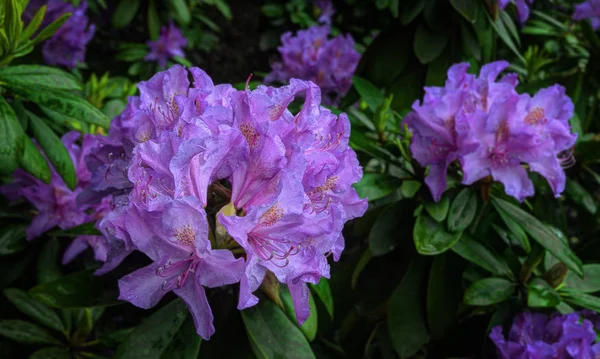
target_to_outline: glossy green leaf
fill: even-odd
[[[494,278],[492,277],[479,280],[475,282],[465,291],[464,298],[464,303],[473,306],[484,306],[499,303],[511,297],[515,292],[515,285],[511,281],[501,278]]]
[[[7,84],[10,90],[28,100],[49,108],[65,116],[74,118],[80,121],[98,125],[107,128],[109,127],[110,120],[99,110],[85,100],[73,94],[63,91],[50,90],[46,88],[32,88]]]
[[[35,114],[28,112],[31,123],[34,136],[47,157],[52,164],[54,168],[60,175],[70,189],[75,189],[77,178],[75,173],[75,169],[70,155],[59,137],[39,118]]]
[[[413,209],[412,204],[408,201],[399,201],[386,207],[378,217],[373,225],[369,234],[369,250],[374,257],[384,255],[392,251],[408,236],[410,236],[410,232],[412,224],[411,217]],[[398,220],[403,217],[406,220]]]
[[[421,214],[417,219],[413,231],[413,239],[417,250],[420,254],[427,255],[434,255],[442,253],[451,248],[460,238],[462,233],[447,233],[443,225],[434,220],[429,216],[425,214]]]
[[[459,232],[465,230],[472,222],[477,212],[477,198],[472,188],[467,187],[461,190],[452,202],[449,210],[447,223],[449,231],[454,232]]]
[[[21,320],[0,320],[0,335],[20,343],[27,344],[41,344],[60,345],[60,342],[46,330],[32,323]]]
[[[576,290],[585,293],[592,293],[600,291],[600,264],[587,264],[583,266],[584,275],[583,279],[572,272],[568,272],[565,279],[565,288]]]
[[[29,87],[35,89],[42,87],[53,90],[81,90],[81,83],[72,75],[60,69],[48,66],[34,65],[17,65],[0,68],[0,82],[5,82],[8,87],[14,86]]]
[[[431,217],[437,221],[441,222],[446,219],[448,213],[450,201],[449,201],[448,197],[442,197],[441,201],[435,202],[427,202],[424,207]]]
[[[490,23],[500,38],[507,46],[519,59],[522,63],[526,63],[517,46],[511,37],[507,28],[503,21],[499,18],[495,21],[489,18]]]
[[[174,13],[174,15],[178,22],[182,24],[182,25],[186,25],[190,22],[191,18],[190,12],[185,1],[186,0],[171,0],[169,4]]]
[[[477,3],[471,0],[450,0],[451,5],[469,22],[474,23],[477,17],[478,5]]]
[[[400,357],[409,357],[418,352],[421,347],[429,341],[429,335],[426,325],[424,301],[421,295],[422,291],[422,283],[426,277],[427,263],[427,258],[420,256],[416,256],[413,260],[399,285],[392,294],[388,302],[388,328],[394,349]]]
[[[140,4],[140,0],[120,0],[113,14],[112,23],[115,28],[120,28],[125,26],[129,24],[133,19],[138,12]]]
[[[184,324],[189,313],[188,309],[183,301],[179,299],[175,299],[161,308],[142,322],[117,349],[113,359],[143,358],[152,359],[165,358],[169,357],[166,351]],[[185,351],[185,346],[177,348],[182,351]],[[193,342],[191,346],[196,346]],[[189,338],[188,334],[185,335]]]
[[[40,152],[37,146],[33,143],[31,139],[25,136],[25,144],[23,156],[20,160],[20,167],[27,172],[46,183],[50,183],[52,174],[50,168],[46,159]]]
[[[403,7],[401,12],[400,17],[402,24],[406,25],[413,21],[422,11],[424,7],[427,2],[426,0],[404,0],[402,3]]]
[[[28,359],[72,359],[71,353],[68,348],[60,347],[48,347],[39,350],[33,353]]]
[[[110,283],[101,277],[93,276],[93,270],[84,270],[86,271],[77,272],[57,279],[51,282],[40,284],[29,291],[30,295],[36,299],[51,307],[60,308],[77,308],[113,305],[123,303],[116,299],[118,296],[118,291],[116,287],[116,283]]]
[[[10,254],[17,253],[25,249],[27,243],[25,239],[27,225],[21,224],[15,224],[11,225],[4,225],[0,230],[0,255],[6,255]]]
[[[591,194],[581,185],[575,180],[567,179],[566,186],[566,192],[569,198],[592,214],[595,214],[597,210],[597,206],[596,202]]]
[[[288,318],[284,312],[271,301],[263,300],[256,305],[240,312],[245,326],[248,337],[255,355],[260,359],[274,359],[278,358],[295,359],[305,359],[316,358],[306,338],[299,329]]]
[[[17,118],[15,113],[8,103],[0,96],[0,126],[0,163],[3,163],[0,167],[0,175],[9,175],[17,168],[20,158],[23,156],[25,144],[25,135]]]
[[[562,298],[569,303],[598,312],[600,312],[600,299],[599,297],[577,291],[573,290],[574,291],[567,291],[565,290],[560,292],[563,294],[567,294]]]
[[[530,307],[556,307],[561,301],[560,295],[545,281],[541,278],[534,278],[528,283],[527,305]]]
[[[309,302],[310,314],[308,318],[299,328],[309,341],[313,341],[315,339],[318,327],[318,314],[316,305],[313,296],[309,291]],[[295,311],[294,306],[291,295],[288,289],[284,286],[281,286],[280,297],[284,307],[289,319],[295,324],[297,324],[297,317]]]
[[[461,287],[462,277],[461,267],[457,267],[458,263],[454,254],[447,252],[434,258],[429,275],[427,291],[427,318],[429,330],[433,339],[443,338],[447,335],[449,330],[455,322],[459,305],[462,299],[462,291]]]
[[[25,291],[14,288],[9,288],[4,290],[4,293],[10,302],[22,312],[30,317],[30,318],[47,327],[63,332],[65,328],[61,320],[55,311],[34,299]]]
[[[40,31],[32,40],[32,45],[38,44],[54,35],[59,28],[71,17],[71,13],[66,13],[60,16],[47,26]]]
[[[462,257],[476,264],[494,275],[503,276],[513,278],[514,276],[505,260],[493,252],[480,242],[472,238],[469,234],[463,233],[460,240],[453,245],[452,250]]]
[[[193,318],[190,314],[170,342],[160,357],[162,359],[179,359],[198,358],[202,342],[202,338],[197,334]]]
[[[414,51],[417,58],[422,64],[426,64],[436,59],[443,51],[449,39],[445,34],[434,33],[423,24],[421,24],[416,30],[414,42]]]
[[[526,253],[530,252],[531,248],[531,244],[529,240],[527,235],[521,226],[516,223],[504,210],[496,208],[497,211],[501,218],[508,228],[509,232],[508,232],[496,225],[492,224],[492,227],[498,234],[507,244],[512,245],[513,242],[520,246]]]
[[[579,275],[583,276],[582,262],[564,242],[555,234],[555,232],[528,213],[516,206],[506,201],[495,198],[491,200],[496,208],[500,208],[508,214],[513,219],[535,240],[569,268]]]
[[[367,198],[371,201],[384,197],[395,192],[401,186],[402,182],[400,179],[384,174],[366,173],[358,183],[354,184],[354,187],[361,198]]]
[[[366,249],[356,265],[352,274],[351,281],[351,289],[355,289],[359,279],[360,275],[372,258],[372,253],[371,255],[370,250]]]
[[[369,81],[363,78],[358,76],[353,76],[353,84],[356,89],[361,97],[367,104],[371,110],[371,111],[375,112],[380,105],[384,102],[385,98],[382,91]]]
[[[317,285],[313,285],[315,284],[310,284],[310,288],[312,288],[314,292],[324,305],[331,318],[333,318],[334,314],[334,303],[333,298],[329,284],[329,282],[326,278],[322,277]]]
[[[21,35],[21,39],[27,40],[38,30],[41,25],[46,13],[47,5],[43,5],[36,11],[34,15],[26,26]]]

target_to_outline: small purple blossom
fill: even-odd
[[[324,95],[324,102],[333,103],[342,98],[352,85],[352,77],[360,59],[360,55],[354,48],[354,41],[350,35],[340,35],[332,39],[328,39],[330,28],[326,26],[315,26],[305,30],[299,30],[295,36],[290,32],[283,34],[281,38],[282,45],[278,48],[282,60],[273,64],[272,71],[265,79],[265,83],[277,82],[286,82],[293,78],[297,78],[314,82],[319,86]]]
[[[513,2],[516,7],[520,22],[523,23],[529,18],[530,12],[529,6],[533,5],[534,0],[499,0],[498,3],[500,9],[504,9],[509,3]]]
[[[600,356],[600,343],[594,344],[596,337],[593,323],[579,313],[574,313],[563,315],[557,313],[550,316],[538,313],[525,312],[518,315],[514,321],[507,338],[503,334],[502,327],[498,326],[492,329],[490,337],[497,347],[499,358],[504,359],[532,359],[536,358],[553,359],[563,358],[568,359],[591,359]]]
[[[58,29],[54,35],[44,42],[42,52],[45,62],[50,65],[61,65],[72,69],[79,63],[84,62],[87,45],[94,35],[95,31],[95,25],[88,24],[89,20],[85,13],[87,9],[87,2],[83,0],[76,9],[71,4],[62,0],[37,0],[29,2],[28,6],[23,15],[24,21],[30,21],[37,10],[44,5],[47,5],[47,10],[42,25],[43,28],[59,17],[66,13],[71,13],[69,19]]]
[[[318,22],[325,25],[331,25],[333,15],[335,14],[335,9],[331,0],[315,0],[314,5],[318,8],[320,13],[319,15]]]
[[[413,111],[405,117],[405,121],[412,133],[411,149],[414,157],[421,165],[430,167],[425,181],[437,202],[446,188],[446,173],[451,163],[458,161],[463,175],[462,183],[468,185],[489,176],[504,185],[506,193],[520,201],[534,194],[534,187],[523,164],[532,172],[536,172],[546,178],[556,197],[564,190],[566,179],[562,165],[566,161],[561,157],[575,144],[576,134],[571,133],[569,122],[575,108],[562,86],[556,85],[540,90],[533,98],[526,94],[520,95],[514,90],[517,83],[516,75],[509,74],[498,79],[501,72],[508,67],[508,63],[500,61],[483,66],[478,77],[467,73],[468,64],[458,64],[450,68],[445,86],[425,88],[425,96],[421,105],[418,101],[413,105]]]
[[[170,58],[179,57],[184,57],[185,55],[182,48],[184,48],[187,44],[187,40],[176,26],[171,21],[168,26],[162,27],[159,38],[154,41],[148,41],[147,44],[150,50],[150,52],[143,58],[147,61],[154,61],[158,62],[161,68],[164,68]]]
[[[575,5],[575,9],[574,13],[572,17],[575,20],[579,20],[590,19],[592,27],[595,31],[600,28],[600,0],[589,0],[582,3]]]
[[[84,135],[80,146],[75,142],[81,137],[80,133],[73,131],[62,136],[62,141],[69,153],[74,164],[77,178],[77,186],[71,190],[49,162],[51,173],[51,182],[47,184],[20,169],[15,172],[13,183],[0,187],[0,191],[10,199],[22,197],[34,205],[38,213],[26,231],[27,239],[31,240],[40,236],[45,232],[55,227],[62,229],[67,229],[102,218],[107,213],[111,210],[111,200],[107,196],[96,203],[88,203],[78,202],[77,198],[89,184],[91,174],[87,170],[84,159],[96,144],[92,135]],[[102,236],[87,235],[76,237],[64,254],[63,264],[67,264],[76,256],[89,247],[93,249],[97,260],[102,261],[106,259],[107,244]]]

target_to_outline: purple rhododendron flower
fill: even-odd
[[[520,22],[523,23],[529,18],[530,12],[529,6],[533,4],[534,0],[499,0],[498,3],[500,9],[504,9],[509,3],[514,2],[516,7]]]
[[[332,39],[328,39],[330,28],[326,26],[315,26],[305,30],[299,30],[295,36],[290,32],[283,34],[281,38],[282,45],[278,48],[282,60],[273,64],[271,73],[265,79],[265,83],[278,82],[288,82],[292,77],[311,81],[317,84],[324,95],[323,101],[330,104],[338,101],[350,88],[352,84],[352,77],[360,59],[360,55],[354,48],[354,41],[350,35],[340,35]]]
[[[435,200],[439,200],[446,188],[446,175],[449,165],[456,161],[460,162],[464,184],[470,184],[489,176],[504,185],[506,193],[520,201],[534,194],[534,187],[524,166],[546,178],[557,197],[564,191],[566,178],[561,164],[566,161],[560,157],[575,144],[576,134],[571,133],[569,122],[575,108],[562,86],[555,85],[541,90],[533,97],[526,94],[520,95],[514,90],[517,83],[516,75],[510,74],[498,79],[501,72],[508,67],[508,63],[500,61],[483,66],[478,77],[467,73],[468,63],[458,64],[450,68],[445,86],[425,88],[425,96],[422,104],[415,102],[412,112],[405,117],[405,121],[412,133],[411,149],[414,157],[421,165],[430,167],[425,181]]]
[[[46,13],[42,24],[42,28],[48,25],[59,17],[66,13],[71,13],[69,19],[58,29],[54,35],[44,42],[42,52],[45,62],[50,65],[61,65],[72,69],[79,63],[84,62],[87,45],[94,35],[95,31],[95,25],[89,24],[88,18],[85,14],[87,7],[87,2],[83,0],[76,9],[71,4],[62,0],[35,0],[29,2],[27,9],[23,12],[23,20],[29,22],[37,10],[42,6],[47,5]]]
[[[320,88],[312,82],[292,79],[289,85],[279,88],[260,86],[254,91],[237,91],[229,85],[215,85],[207,74],[197,68],[186,69],[177,65],[139,84],[140,96],[131,98],[127,107],[113,122],[106,138],[98,139],[98,145],[87,157],[91,188],[79,197],[83,201],[112,194],[115,207],[97,224],[109,244],[105,264],[97,273],[102,274],[114,268],[133,250],[141,250],[154,262],[120,280],[121,298],[143,308],[153,307],[165,293],[172,290],[186,302],[194,318],[198,334],[207,339],[213,334],[212,317],[204,287],[218,287],[240,282],[239,308],[244,309],[257,303],[259,298],[254,295],[269,270],[289,287],[299,322],[303,322],[309,315],[307,283],[318,283],[321,277],[329,277],[328,254],[338,259],[344,247],[342,229],[345,222],[366,212],[367,202],[359,197],[351,185],[361,179],[362,172],[354,152],[348,145],[350,125],[346,115],[336,116],[321,106]],[[304,97],[304,105],[299,113],[293,114],[286,108],[297,97]],[[209,237],[209,226],[215,226],[216,231]],[[234,256],[232,247],[245,254]]]
[[[498,326],[492,329],[490,337],[497,347],[499,358],[504,359],[536,359],[540,358],[549,359],[559,358],[574,359],[592,359],[600,356],[600,343],[593,344],[596,339],[593,323],[580,313],[574,313],[563,315],[556,313],[550,316],[538,313],[527,312],[519,314],[515,319],[506,339],[503,334],[502,327]]]
[[[15,173],[14,182],[0,187],[0,192],[12,200],[23,197],[34,205],[38,212],[26,232],[28,240],[32,240],[47,231],[55,227],[63,229],[68,229],[82,224],[100,219],[111,210],[111,201],[110,197],[102,198],[98,203],[83,203],[77,201],[77,197],[89,184],[91,176],[85,165],[84,159],[96,144],[92,135],[84,135],[80,146],[75,142],[81,137],[80,133],[73,131],[62,136],[62,141],[67,149],[74,164],[77,180],[76,186],[72,191],[48,161],[51,171],[51,181],[47,184],[19,168]],[[103,236],[86,235],[76,237],[64,253],[63,264],[67,264],[88,247],[93,249],[97,260],[106,261],[107,244]]]
[[[176,27],[173,22],[170,22],[168,26],[163,26],[161,29],[160,35],[158,39],[154,41],[148,41],[147,44],[150,50],[150,52],[143,58],[147,61],[155,61],[159,63],[160,67],[164,68],[167,64],[167,60],[174,57],[185,57],[183,49],[187,44],[187,39],[184,37],[179,28]]]
[[[600,28],[600,0],[589,0],[582,3],[575,5],[575,11],[572,17],[575,20],[579,20],[590,19],[591,23],[593,29],[596,30]]]
[[[315,0],[314,2],[315,6],[319,9],[320,13],[319,15],[318,22],[325,25],[331,25],[333,15],[335,14],[335,9],[331,0]]]

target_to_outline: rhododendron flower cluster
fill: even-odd
[[[168,26],[162,27],[159,38],[154,41],[148,41],[147,45],[151,51],[143,58],[147,61],[155,61],[159,63],[160,67],[164,68],[170,58],[179,57],[184,57],[185,55],[183,49],[187,44],[187,39],[184,37],[179,28],[176,27],[173,22],[170,22]]]
[[[508,338],[504,337],[501,326],[494,327],[491,332],[490,337],[497,347],[499,358],[504,359],[516,359],[541,358],[554,359],[563,358],[582,359],[587,358],[591,359],[600,356],[600,343],[596,343],[596,333],[594,329],[600,330],[599,326],[593,322],[599,317],[589,310],[585,310],[580,313],[574,313],[563,315],[556,313],[550,316],[544,314],[527,312],[519,314],[514,320],[513,324],[508,334]]]
[[[86,48],[89,41],[93,38],[95,31],[95,25],[91,24],[88,25],[88,18],[85,13],[87,9],[87,2],[84,0],[75,8],[71,3],[60,0],[34,0],[29,2],[28,6],[23,15],[24,20],[28,22],[32,19],[35,12],[43,6],[47,5],[46,13],[42,24],[42,28],[46,26],[64,14],[71,13],[71,16],[67,20],[43,45],[42,52],[45,62],[50,65],[61,65],[69,68],[73,68],[79,63],[83,63],[85,59]]]
[[[207,74],[197,68],[186,69],[177,65],[139,84],[140,97],[130,98],[128,107],[112,122],[108,137],[87,157],[93,188],[79,197],[85,201],[112,193],[116,208],[98,224],[111,246],[106,263],[100,273],[115,267],[131,250],[138,249],[154,262],[122,278],[119,283],[121,298],[141,308],[152,308],[167,292],[172,291],[185,301],[193,316],[198,334],[207,339],[215,331],[204,287],[212,288],[240,282],[239,309],[245,309],[257,303],[256,291],[269,271],[289,287],[299,322],[306,320],[309,314],[307,283],[318,283],[321,277],[329,277],[328,254],[338,259],[344,247],[342,228],[345,222],[366,212],[367,200],[361,200],[351,185],[361,179],[362,171],[354,152],[348,145],[350,125],[346,115],[336,116],[320,105],[321,91],[313,82],[292,79],[289,85],[279,88],[261,86],[254,90],[237,91],[229,85],[215,85]],[[286,109],[296,96],[304,96],[303,108],[295,115]]]
[[[533,4],[534,0],[499,0],[498,3],[500,9],[504,9],[509,3],[514,2],[517,9],[518,16],[521,23],[523,23],[529,18],[530,12],[529,6]]]
[[[281,62],[275,62],[272,66],[272,71],[265,79],[265,83],[277,82],[285,82],[292,78],[297,78],[314,82],[320,87],[324,95],[323,100],[329,104],[337,102],[350,88],[352,84],[352,77],[360,59],[360,55],[354,48],[354,41],[350,35],[341,35],[328,40],[329,26],[315,26],[305,30],[299,30],[295,36],[290,32],[283,34],[281,38],[282,46],[278,47],[281,57]]]
[[[589,0],[582,3],[575,5],[575,11],[573,15],[573,20],[579,20],[590,19],[591,23],[593,29],[596,30],[600,28],[600,0]]]
[[[446,187],[446,173],[451,163],[458,160],[463,174],[462,183],[469,185],[488,176],[503,184],[507,194],[521,201],[525,198],[534,194],[534,186],[528,175],[526,168],[546,178],[557,197],[564,190],[566,177],[562,166],[569,165],[573,160],[569,151],[576,141],[576,134],[571,133],[569,122],[575,108],[562,86],[556,85],[541,90],[532,97],[527,94],[518,94],[515,89],[517,82],[517,74],[508,74],[498,80],[499,74],[509,66],[507,62],[500,61],[484,65],[478,77],[467,73],[469,65],[465,63],[455,65],[450,68],[445,87],[426,87],[423,103],[416,101],[413,105],[413,111],[404,118],[412,133],[411,149],[415,159],[423,166],[430,166],[425,181],[436,201],[440,199]]]
[[[94,138],[90,135],[84,135],[81,141],[81,146],[75,143],[81,137],[80,133],[74,131],[66,133],[61,139],[67,149],[74,164],[77,180],[76,186],[72,191],[50,163],[51,175],[51,183],[45,183],[19,168],[14,174],[14,180],[11,184],[0,186],[0,193],[13,200],[23,197],[36,207],[37,213],[32,222],[26,231],[27,239],[31,240],[56,226],[62,229],[68,229],[79,225],[97,220],[110,211],[111,207],[110,197],[99,198],[95,203],[79,203],[76,198],[89,186],[91,174],[87,169],[84,159],[96,144]],[[93,248],[96,260],[105,261],[108,249],[108,244],[102,236],[90,235],[83,235],[75,238],[63,255],[63,264],[67,264],[76,256],[89,247]]]

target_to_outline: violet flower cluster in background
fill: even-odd
[[[321,277],[329,277],[328,254],[338,259],[344,247],[342,229],[345,222],[366,212],[367,202],[360,199],[351,185],[361,179],[362,171],[354,152],[348,145],[350,125],[346,115],[336,116],[320,105],[321,93],[315,83],[292,79],[289,85],[279,88],[261,86],[253,91],[237,91],[229,84],[215,85],[205,72],[197,68],[186,69],[177,65],[139,84],[140,96],[131,98],[125,111],[112,122],[108,137],[99,140],[99,146],[91,151],[87,159],[93,188],[79,195],[82,203],[112,194],[115,204],[114,210],[101,220],[98,226],[110,244],[105,265],[98,273],[103,273],[113,268],[134,248],[143,252],[154,262],[126,276],[119,281],[120,297],[139,307],[149,308],[157,304],[164,294],[172,290],[185,301],[193,316],[198,334],[207,340],[213,333],[212,314],[203,287],[217,287],[240,282],[239,309],[247,308],[259,302],[254,294],[269,271],[289,287],[299,322],[305,321],[309,314],[307,283],[318,283]],[[300,94],[304,94],[304,104],[300,113],[292,114],[286,107]],[[191,88],[188,77],[194,78]]]
[[[573,159],[568,152],[576,141],[576,134],[571,133],[569,119],[573,116],[574,106],[563,87],[556,85],[540,90],[534,97],[516,92],[517,74],[509,74],[497,80],[500,73],[509,66],[507,62],[499,61],[484,65],[478,77],[466,73],[469,66],[466,62],[450,67],[445,87],[428,87],[422,104],[417,101],[413,104],[413,111],[404,118],[413,134],[411,148],[414,158],[423,166],[429,166],[429,171],[425,181],[437,202],[446,188],[446,173],[450,164],[458,159],[463,175],[462,184],[470,185],[488,176],[503,184],[507,194],[521,201],[525,198],[534,194],[534,187],[524,166],[546,178],[556,197],[564,190],[566,178],[562,165],[569,165]]]
[[[544,314],[527,312],[518,314],[514,321],[506,339],[501,328],[499,325],[491,330],[490,337],[495,344],[500,359],[592,359],[600,357],[600,343],[596,343],[596,330],[600,330],[600,317],[594,312],[587,310],[563,315],[558,313],[548,316]]]
[[[99,198],[95,203],[79,203],[76,198],[90,185],[91,173],[88,171],[84,160],[91,148],[97,145],[92,135],[84,135],[81,146],[75,143],[82,135],[78,132],[72,131],[67,133],[62,137],[62,141],[69,153],[74,164],[77,178],[77,185],[72,191],[48,161],[52,173],[50,183],[45,183],[21,169],[17,170],[14,175],[14,180],[11,184],[0,186],[0,193],[13,200],[23,197],[35,206],[37,213],[26,232],[28,240],[32,240],[53,228],[67,229],[102,218],[111,208],[110,197]],[[93,249],[97,260],[105,262],[108,248],[108,244],[102,236],[88,235],[83,235],[75,238],[63,255],[63,264],[67,264],[76,256],[89,247]]]
[[[66,13],[72,13],[68,20],[58,29],[54,35],[44,42],[42,52],[45,62],[50,65],[60,65],[72,69],[79,63],[85,62],[86,46],[93,37],[95,32],[95,25],[91,24],[88,25],[88,17],[86,16],[87,4],[85,0],[81,1],[80,5],[76,8],[70,3],[60,0],[31,0],[23,15],[23,20],[27,23],[30,21],[38,9],[47,4],[46,14],[42,23],[43,28]]]
[[[519,20],[521,23],[525,23],[527,19],[528,19],[530,15],[530,11],[529,6],[533,4],[534,0],[498,0],[498,4],[500,9],[504,9],[509,3],[513,2],[516,7]]]
[[[147,44],[150,50],[150,52],[143,58],[147,61],[157,61],[159,65],[163,69],[167,64],[168,60],[175,57],[184,57],[185,55],[183,49],[187,44],[187,39],[184,37],[179,28],[176,27],[172,21],[171,21],[168,26],[163,26],[161,29],[159,38],[154,41],[148,41]]]
[[[292,78],[297,78],[314,82],[320,87],[323,93],[323,101],[327,104],[333,104],[339,101],[352,86],[352,78],[361,56],[354,48],[354,41],[350,35],[340,35],[332,39],[328,39],[330,28],[326,26],[315,26],[305,30],[299,30],[295,36],[290,32],[283,34],[281,38],[282,45],[278,48],[282,61],[272,64],[272,71],[265,79],[265,83],[280,82],[285,82]]]
[[[590,19],[593,30],[598,30],[600,27],[600,0],[589,0],[582,3],[575,5],[575,11],[573,15],[573,20],[579,20]]]

